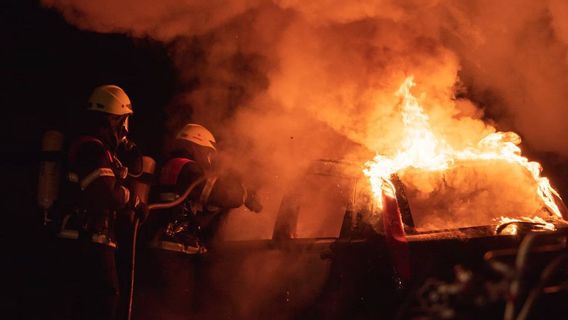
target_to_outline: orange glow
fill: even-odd
[[[473,145],[460,149],[453,148],[444,137],[438,136],[431,129],[429,117],[415,96],[411,92],[411,88],[415,85],[412,75],[404,80],[396,94],[400,99],[403,124],[403,138],[394,156],[376,155],[374,159],[366,163],[365,173],[369,178],[373,192],[380,208],[383,207],[382,196],[385,191],[391,191],[387,195],[392,197],[394,188],[390,180],[391,176],[409,168],[413,168],[425,171],[443,171],[455,167],[456,162],[473,161],[499,161],[508,163],[512,166],[521,166],[534,179],[536,187],[535,192],[542,201],[547,210],[557,218],[563,218],[554,198],[558,194],[551,186],[548,179],[540,176],[542,168],[538,162],[530,161],[521,155],[520,138],[515,132],[497,132],[489,134]]]

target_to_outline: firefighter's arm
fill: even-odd
[[[204,176],[205,173],[203,171],[195,162],[187,162],[183,167],[180,172],[179,176],[177,180],[177,192],[182,195],[187,189],[191,185],[196,181]],[[206,187],[206,183],[201,183],[195,187],[193,191],[189,195],[188,199],[194,200],[198,200]]]
[[[135,143],[131,141],[127,141],[119,145],[117,149],[117,153],[118,157],[124,166],[128,167],[128,176],[133,177],[138,177],[142,175],[143,171],[143,156],[140,150]]]
[[[226,208],[234,208],[239,207],[244,204],[248,209],[254,212],[260,212],[263,208],[256,195],[256,190],[246,188],[238,177],[231,176],[225,175],[227,176],[221,176],[213,181],[208,178],[208,183],[213,183],[209,197],[209,203]]]
[[[262,203],[258,199],[256,190],[248,189],[245,197],[245,201],[244,203],[247,208],[252,211],[258,213],[262,211],[263,207]]]
[[[129,189],[124,186],[119,179],[120,177],[116,177],[112,169],[112,160],[107,152],[102,145],[94,143],[88,143],[78,151],[78,182],[81,189],[85,192],[85,196],[92,207],[102,209],[123,207],[133,201]]]
[[[249,191],[243,184],[240,178],[236,175],[232,175],[228,174],[219,176],[215,175],[207,176],[196,163],[192,162],[185,165],[182,169],[180,179],[183,190],[177,190],[183,192],[192,182],[205,176],[205,182],[195,188],[189,198],[201,201],[201,203],[227,209],[241,207],[244,203],[251,211],[258,212],[262,211],[262,206],[256,197],[256,192]]]
[[[101,176],[90,184],[85,191],[86,193],[94,195],[95,197],[99,199],[101,207],[110,208],[118,208],[123,207],[136,200],[134,196],[131,197],[129,189],[121,185],[114,176],[108,175],[110,176]]]

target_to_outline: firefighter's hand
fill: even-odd
[[[147,218],[149,214],[149,211],[147,203],[141,202],[134,208],[135,210],[136,218],[138,219],[140,224],[144,222]]]
[[[257,213],[261,212],[263,208],[262,204],[259,201],[257,197],[256,191],[249,191],[247,195],[247,197],[245,201],[245,206],[250,210]]]
[[[134,142],[128,140],[120,144],[117,150],[118,157],[121,162],[129,169],[129,174],[135,176],[141,173],[143,164],[142,159],[142,154],[140,150]]]

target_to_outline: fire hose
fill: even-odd
[[[130,320],[132,315],[133,300],[135,279],[136,246],[138,233],[141,223],[139,219],[135,218],[134,222],[132,238],[131,261],[130,278],[130,282],[127,319]],[[184,202],[198,185],[205,182],[206,178],[202,177],[191,184],[186,190],[183,194],[173,201],[161,203],[155,203],[148,205],[148,212],[165,209],[169,209],[178,206]]]
[[[550,280],[555,274],[557,270],[561,267],[568,257],[565,253],[564,255],[558,256],[550,262],[543,271],[537,284],[530,292],[518,315],[517,320],[526,320],[531,312],[533,307],[537,300],[543,292],[544,288]]]
[[[64,136],[61,132],[55,130],[51,130],[44,133],[42,140],[42,160],[40,164],[38,183],[38,206],[42,209],[44,216],[44,224],[47,225],[49,221],[49,210],[58,198],[59,184],[59,178],[63,165],[59,154],[63,152]],[[148,197],[150,180],[142,178],[145,174],[152,175],[155,169],[155,162],[151,157],[140,156],[142,169],[139,173],[130,174],[130,177],[135,178],[133,188],[134,193],[146,202]],[[136,246],[138,234],[141,223],[139,219],[136,217],[134,218],[131,243],[130,284],[128,300],[127,319],[131,320],[132,314],[133,298],[135,278]],[[175,200],[170,202],[150,204],[148,207],[148,212],[175,207],[183,203],[197,186],[205,181],[205,177],[197,180],[190,185],[184,193]]]
[[[506,320],[511,320],[515,319],[517,303],[516,298],[518,295],[521,288],[521,282],[526,268],[526,264],[530,251],[534,244],[537,238],[543,234],[535,233],[529,233],[523,240],[519,248],[517,256],[515,260],[515,274],[510,286],[509,292],[510,296],[506,304],[504,318]]]
[[[523,301],[517,301],[522,289],[522,280],[528,266],[527,262],[531,251],[538,239],[546,236],[548,233],[533,233],[528,234],[523,240],[519,248],[515,263],[515,267],[514,276],[509,289],[509,295],[511,298],[506,302],[504,320],[525,320],[529,315],[530,311],[541,294],[544,287],[562,264],[568,258],[565,254],[558,256],[549,263],[541,274],[538,282],[535,287],[531,290],[525,299],[523,305],[518,304]]]

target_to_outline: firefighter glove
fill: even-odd
[[[263,208],[262,204],[259,201],[256,194],[256,191],[248,191],[245,201],[245,206],[250,210],[257,213],[261,212]]]
[[[136,144],[129,140],[127,140],[120,145],[117,151],[118,157],[125,167],[127,167],[129,171],[129,175],[133,176],[137,176],[141,174],[143,169],[143,165],[142,154]]]

